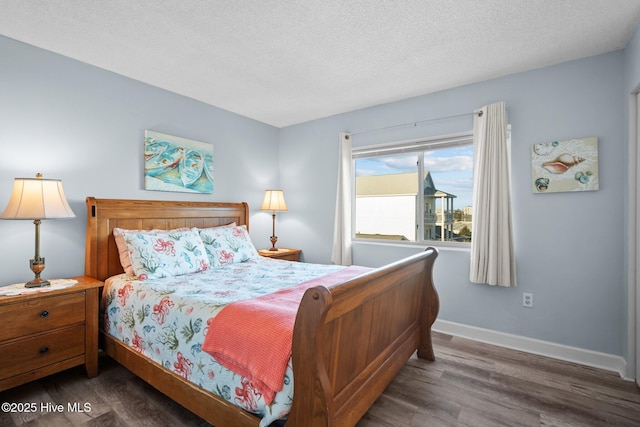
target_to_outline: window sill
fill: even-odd
[[[434,247],[441,251],[453,251],[470,252],[471,244],[469,243],[442,242],[436,241],[412,242],[393,242],[385,240],[365,239],[352,239],[352,245],[382,246],[387,247],[412,248],[419,248]]]

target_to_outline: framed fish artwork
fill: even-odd
[[[578,191],[594,191],[599,189],[598,158],[598,142],[597,137],[588,137],[575,139],[534,144],[531,149],[532,161],[532,192],[537,193],[565,192]]]
[[[213,145],[206,143],[165,134],[145,129],[144,144],[144,160],[145,190],[185,192],[212,194],[214,189],[213,168]]]

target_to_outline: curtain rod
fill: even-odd
[[[379,128],[360,131],[351,133],[351,136],[377,131],[386,130],[394,128],[406,126],[411,125],[415,126],[421,123],[429,122],[431,121],[455,118],[474,115],[476,113],[475,112],[467,113],[428,119],[412,122],[411,122]],[[477,113],[480,118],[483,114],[482,110]]]

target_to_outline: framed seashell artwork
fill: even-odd
[[[145,190],[185,192],[210,194],[214,191],[213,168],[213,145],[202,142],[165,134],[145,129],[144,148]]]
[[[582,191],[594,191],[599,189],[598,158],[598,142],[597,137],[589,137],[575,139],[534,144],[531,149],[532,163],[532,192],[539,193]]]

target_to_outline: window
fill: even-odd
[[[473,171],[473,140],[471,132],[460,134],[353,149],[355,178],[354,195],[354,237],[358,239],[368,239],[419,242],[431,241],[450,242],[471,242]]]

